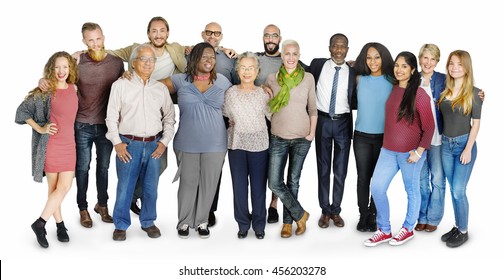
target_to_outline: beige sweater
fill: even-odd
[[[317,111],[315,89],[315,80],[311,73],[306,72],[302,82],[296,87],[291,90],[290,95],[289,103],[278,112],[272,115],[271,124],[271,133],[276,136],[286,139],[293,139],[306,137],[310,132],[310,116],[317,116]],[[272,73],[268,77],[265,84],[271,88],[276,96],[281,88],[278,83],[276,77],[277,73]]]

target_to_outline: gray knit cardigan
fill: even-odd
[[[51,94],[45,98],[29,96],[21,103],[17,109],[15,118],[15,122],[19,124],[26,124],[26,120],[33,119],[38,125],[43,126],[49,121],[51,98]],[[49,137],[49,134],[41,134],[34,130],[32,130],[32,142],[31,146],[32,152],[32,174],[34,181],[41,183],[44,175],[44,166],[46,155],[46,149]]]

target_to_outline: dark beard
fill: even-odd
[[[101,49],[96,51],[91,49],[88,50],[89,57],[94,61],[98,62],[104,60],[106,56],[106,52],[104,48]]]
[[[265,53],[270,54],[268,55],[272,55],[276,54],[277,51],[278,53],[279,48],[279,44],[276,44],[273,50],[271,52],[268,48],[266,43],[264,43],[264,47]]]

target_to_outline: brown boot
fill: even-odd
[[[87,210],[87,209],[80,211],[80,222],[83,227],[90,228],[92,227],[92,223],[93,223],[89,213]]]
[[[306,223],[310,215],[307,211],[305,211],[302,217],[299,221],[295,222],[297,223],[296,235],[300,235],[304,233],[306,230]]]
[[[101,206],[97,203],[94,209],[94,211],[100,215],[103,222],[109,223],[113,223],[113,218],[109,215],[107,206]]]
[[[292,224],[283,224],[283,226],[281,232],[281,237],[284,238],[288,238],[292,236]]]

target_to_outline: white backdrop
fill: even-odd
[[[40,279],[105,279],[111,277],[134,279],[157,276],[161,279],[234,279],[238,277],[179,276],[179,268],[262,268],[265,276],[240,277],[244,279],[333,279],[341,275],[352,279],[403,276],[414,279],[445,276],[469,278],[483,271],[486,276],[496,272],[502,260],[499,236],[502,230],[499,212],[503,184],[497,174],[501,171],[501,150],[494,136],[501,127],[501,115],[496,114],[501,101],[500,87],[496,87],[500,66],[500,49],[496,42],[503,24],[494,4],[469,1],[391,1],[227,1],[109,1],[21,1],[12,2],[0,12],[2,67],[0,78],[3,86],[1,147],[4,160],[1,170],[4,183],[0,190],[0,258],[2,262],[2,279],[24,279],[31,276]],[[301,45],[301,61],[308,63],[315,57],[329,57],[328,42],[332,34],[341,32],[350,37],[348,59],[355,59],[363,45],[371,40],[385,44],[394,56],[404,49],[417,54],[422,43],[436,43],[443,53],[437,70],[444,72],[447,55],[454,49],[466,49],[472,56],[476,85],[486,91],[481,128],[477,141],[479,153],[468,189],[470,205],[470,240],[460,248],[448,249],[439,237],[451,228],[454,221],[449,190],[446,195],[445,216],[437,231],[432,233],[417,233],[413,241],[397,248],[386,245],[368,249],[361,243],[372,234],[357,232],[356,172],[352,153],[341,216],[346,220],[346,227],[321,229],[316,225],[320,212],[317,200],[315,153],[313,145],[304,166],[299,196],[303,205],[312,215],[305,235],[282,240],[279,235],[281,223],[266,226],[265,240],[256,240],[252,232],[246,240],[237,240],[237,226],[233,218],[230,172],[225,163],[216,226],[211,229],[211,238],[202,241],[193,230],[188,240],[179,239],[176,232],[177,212],[176,194],[179,183],[172,183],[176,165],[171,145],[168,170],[160,177],[157,224],[163,234],[161,238],[152,240],[142,231],[135,214],[125,242],[112,241],[113,224],[103,224],[95,213],[91,213],[94,223],[92,230],[79,225],[75,183],[63,204],[63,213],[71,240],[67,245],[56,241],[54,219],[47,223],[49,249],[40,248],[29,225],[39,216],[45,202],[47,189],[45,179],[42,184],[35,183],[30,175],[30,127],[13,124],[15,110],[29,90],[35,87],[48,57],[58,50],[74,51],[84,49],[80,29],[83,22],[92,21],[100,24],[106,37],[105,47],[113,49],[147,41],[146,29],[148,21],[155,16],[163,16],[170,24],[169,42],[191,45],[201,41],[200,32],[209,21],[217,21],[222,25],[224,37],[221,44],[237,51],[262,51],[262,30],[266,24],[275,23],[281,28],[283,39],[296,39]],[[393,231],[399,230],[404,217],[406,197],[398,174],[389,190]],[[326,266],[327,274],[323,276],[280,277],[270,273],[275,266]],[[109,207],[113,211],[116,185],[115,162],[113,158],[110,170]],[[88,195],[90,213],[96,202],[93,160]]]

